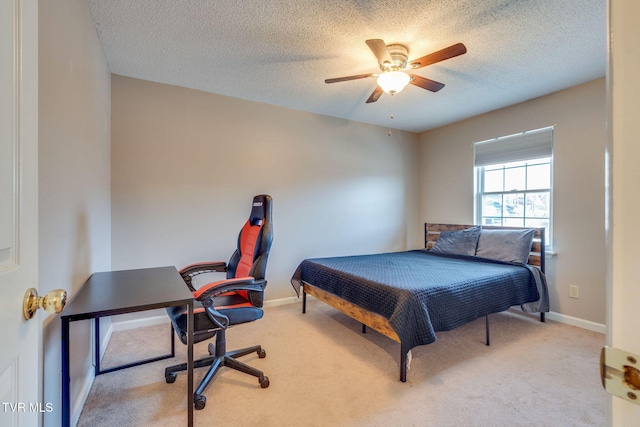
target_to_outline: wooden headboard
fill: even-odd
[[[538,266],[545,273],[545,227],[538,228],[532,227],[507,227],[482,225],[482,229],[510,229],[514,230],[531,229],[535,229],[534,237],[528,261],[528,264]],[[450,224],[445,224],[425,223],[425,249],[431,249],[434,245],[442,231],[456,231],[476,226],[474,225]]]

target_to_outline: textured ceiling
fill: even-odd
[[[431,1],[399,0],[262,0],[87,0],[112,73],[393,128],[419,132],[550,93],[604,76],[606,65],[606,0],[445,0]],[[377,60],[364,41],[373,38],[383,39],[387,44],[400,43],[409,47],[409,59],[420,57],[458,42],[465,43],[467,54],[419,69],[414,73],[447,85],[436,94],[411,85],[394,96],[384,94],[376,103],[364,104],[376,85],[375,77],[325,85],[324,79],[379,71]]]

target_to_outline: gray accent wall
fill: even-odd
[[[40,0],[39,5],[39,253],[39,295],[45,295],[48,291],[58,288],[65,289],[71,299],[93,272],[110,270],[111,266],[110,146],[111,142],[110,105],[111,91],[109,70],[85,0]],[[60,426],[61,360],[60,317],[41,312],[38,318],[42,324],[43,352],[43,402],[51,403],[55,411],[43,414],[45,426]],[[90,322],[78,322],[71,325],[71,397],[76,406],[72,408],[72,416],[78,416],[90,383],[92,367],[92,344]]]
[[[112,80],[112,261],[114,270],[169,265],[180,267],[196,261],[218,260],[227,261],[236,247],[238,233],[249,216],[253,195],[266,193],[273,197],[274,238],[267,268],[267,301],[295,297],[290,279],[298,263],[306,258],[404,250],[422,245],[422,229],[416,216],[418,204],[417,162],[418,136],[409,132],[391,131],[385,128],[168,85],[114,75]]]
[[[547,261],[547,276],[549,281],[551,310],[564,316],[594,322],[601,325],[605,323],[606,299],[605,186],[606,100],[605,78],[591,82],[420,134],[419,142],[420,221],[433,222],[472,223],[474,216],[473,142],[554,125],[553,188],[553,249],[557,254]],[[568,285],[579,285],[580,299],[569,298]]]

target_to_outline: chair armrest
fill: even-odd
[[[229,318],[215,309],[213,305],[213,297],[229,292],[244,290],[249,291],[263,291],[267,283],[266,280],[256,280],[252,277],[248,276],[246,277],[234,278],[212,282],[202,286],[193,293],[196,300],[200,301],[206,310],[209,317],[216,325],[222,329],[227,329],[229,322]]]
[[[263,291],[267,283],[267,280],[256,280],[252,277],[248,276],[246,277],[232,278],[208,283],[197,289],[193,294],[195,299],[202,302],[205,300],[228,292],[244,290],[249,291]]]
[[[202,262],[191,264],[179,270],[179,273],[191,291],[194,292],[196,291],[192,284],[192,278],[200,274],[219,272],[227,272],[227,264],[223,261],[210,261],[208,262]]]

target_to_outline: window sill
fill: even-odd
[[[557,252],[553,250],[549,249],[546,249],[545,252],[545,257],[546,259],[550,259],[556,256],[557,254]]]

